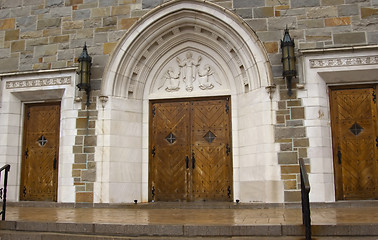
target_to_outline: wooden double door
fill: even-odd
[[[60,115],[60,103],[50,103],[48,104],[31,104],[25,105],[23,145],[21,175],[20,200],[25,201],[57,201],[58,158]]]
[[[230,101],[228,97],[212,99],[180,100],[169,101],[150,102],[150,114],[149,177],[149,201],[232,201],[233,197],[231,138],[231,118]]]
[[[378,199],[378,133],[377,108],[375,86],[363,86],[359,88],[331,88],[330,93],[333,147],[333,154],[335,175],[336,200],[370,199]]]

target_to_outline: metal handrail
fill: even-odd
[[[311,240],[311,222],[310,205],[309,200],[310,186],[307,173],[304,162],[302,158],[300,158],[299,161],[300,166],[301,184],[301,191],[302,209],[302,213],[303,223],[305,227],[305,234],[306,240]]]
[[[4,200],[3,201],[2,211],[0,213],[2,216],[2,218],[3,222],[5,220],[6,206],[6,197],[7,191],[8,177],[8,173],[10,170],[10,166],[11,165],[7,164],[0,168],[0,181],[1,179],[1,172],[4,171],[5,171],[4,180],[4,187],[2,188],[0,188],[0,199]]]

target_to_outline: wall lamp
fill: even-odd
[[[292,94],[292,85],[291,87],[292,78],[296,76],[297,73],[296,68],[296,59],[294,51],[295,44],[294,43],[294,39],[291,39],[290,35],[289,34],[289,29],[286,27],[283,39],[281,42],[282,57],[281,61],[283,64],[283,78],[286,78],[288,91],[288,95],[291,96]]]
[[[79,58],[78,59],[79,64],[78,68],[77,73],[79,76],[79,82],[76,86],[78,87],[80,91],[84,90],[86,92],[87,98],[86,106],[88,107],[90,104],[89,98],[91,89],[90,82],[92,59],[89,55],[88,55],[86,43],[83,48],[83,50]]]

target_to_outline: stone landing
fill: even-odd
[[[297,205],[231,204],[192,204],[176,203],[143,204],[111,206],[105,205],[87,208],[55,204],[48,205],[41,203],[35,204],[29,203],[11,204],[7,209],[6,221],[0,223],[0,239],[19,239],[40,240],[71,239],[95,240],[126,239],[238,239],[243,240],[252,239],[304,239],[304,228],[301,223],[301,210]],[[378,206],[375,200],[367,202],[349,202],[333,204],[314,204],[311,210],[313,239],[378,239]]]

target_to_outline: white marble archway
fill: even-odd
[[[101,94],[108,97],[108,101],[99,112],[98,131],[98,146],[96,151],[97,171],[97,182],[95,186],[95,202],[129,202],[135,200],[146,201],[148,194],[148,132],[149,114],[148,104],[150,99],[182,98],[227,95],[231,96],[232,109],[234,179],[234,199],[242,199],[248,201],[259,201],[278,202],[282,201],[282,187],[276,157],[273,132],[274,117],[272,100],[264,88],[272,85],[272,76],[270,64],[265,50],[254,31],[238,16],[226,9],[207,1],[183,0],[169,2],[157,7],[139,20],[120,41],[111,56],[103,76]],[[183,64],[192,58],[190,65],[195,65],[193,76],[193,87],[184,76],[184,72],[188,65]],[[279,194],[264,193],[272,189],[279,189]],[[245,165],[240,172],[240,164]],[[244,191],[238,191],[242,188],[249,189]],[[266,181],[271,183],[268,187]]]

